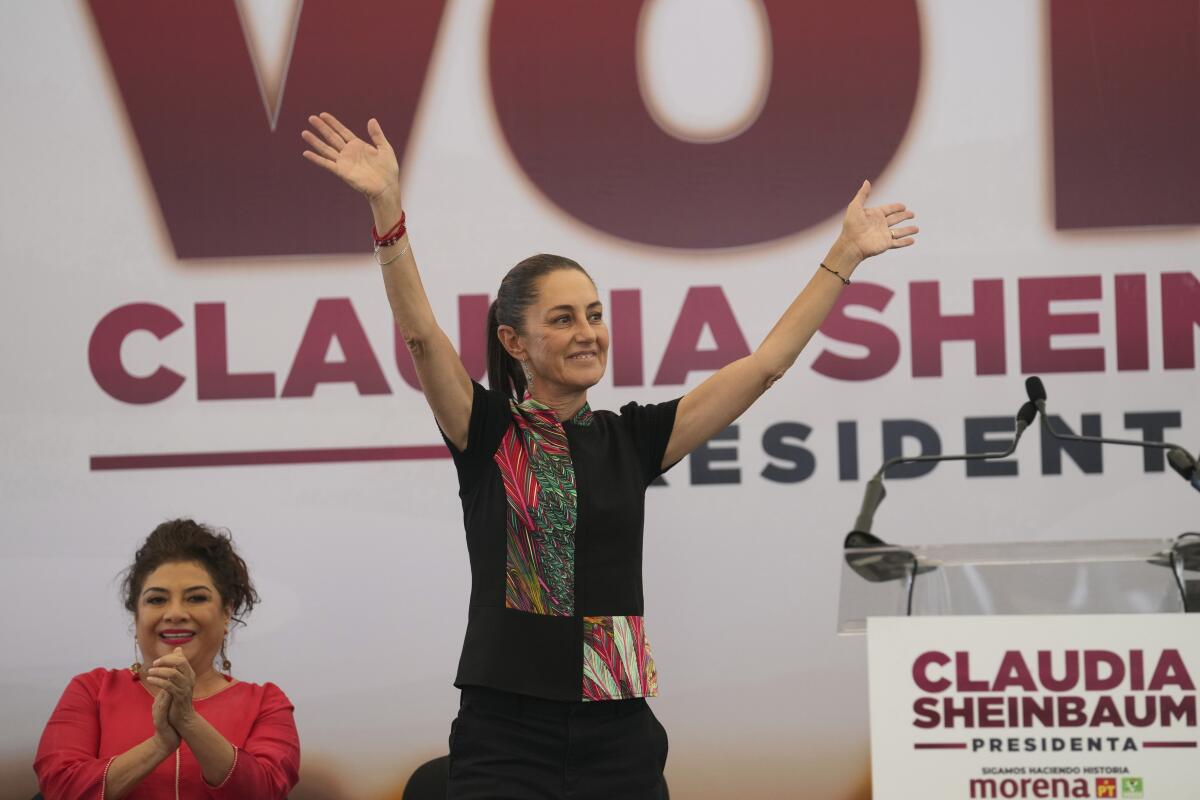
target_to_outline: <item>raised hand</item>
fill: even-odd
[[[843,244],[857,253],[861,260],[892,249],[910,246],[915,242],[914,236],[920,229],[916,226],[894,227],[899,224],[913,218],[914,214],[902,204],[896,203],[870,208],[864,207],[871,189],[870,181],[865,181],[849,205],[844,217],[841,238]]]
[[[390,192],[399,193],[399,168],[397,159],[378,122],[373,118],[367,122],[367,131],[371,139],[370,143],[358,138],[332,114],[323,112],[307,119],[314,130],[303,130],[300,135],[311,149],[302,152],[305,158],[336,175],[357,191],[361,192],[370,200],[374,200]]]
[[[146,673],[145,682],[162,690],[156,701],[164,695],[170,696],[170,703],[168,713],[168,722],[177,731],[182,731],[192,723],[195,715],[192,701],[196,675],[181,648],[176,647],[172,653],[155,660]]]

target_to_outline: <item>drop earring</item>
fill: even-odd
[[[135,652],[135,657],[133,662],[129,668],[129,670],[135,679],[140,679],[140,670],[142,665],[140,661],[140,654],[136,638],[133,640]]]

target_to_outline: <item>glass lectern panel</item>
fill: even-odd
[[[869,616],[901,616],[1143,613],[1182,613],[1193,604],[1186,599],[1200,587],[1200,536],[1190,533],[1177,539],[1164,539],[915,546],[911,547],[891,546],[847,549],[843,553],[838,632],[845,634],[864,633]]]

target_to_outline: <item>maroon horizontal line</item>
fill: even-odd
[[[1165,742],[1156,742],[1144,741],[1142,747],[1149,748],[1181,748],[1192,749],[1197,748],[1197,741]]]
[[[449,458],[450,454],[445,445],[297,449],[279,450],[177,453],[112,455],[94,455],[90,457],[90,470],[96,471],[209,467],[313,464],[434,459]]]
[[[921,750],[967,749],[967,743],[914,743],[914,749]]]

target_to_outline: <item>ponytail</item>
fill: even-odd
[[[500,340],[498,333],[499,324],[497,306],[498,301],[492,301],[487,316],[487,367],[489,386],[514,398],[519,402],[523,399],[527,387],[524,372],[520,365],[507,351]]]

